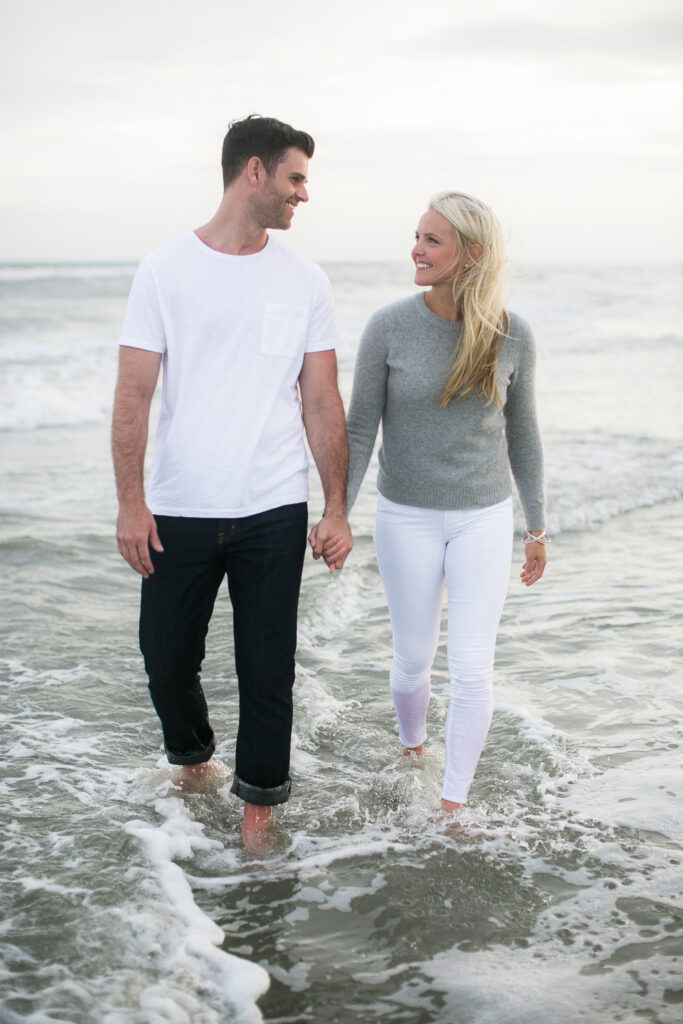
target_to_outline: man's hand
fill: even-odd
[[[348,555],[353,547],[353,540],[349,524],[345,514],[326,514],[311,531],[308,539],[312,549],[314,559],[323,558],[331,573],[342,568]]]
[[[160,553],[164,550],[158,534],[155,520],[148,507],[143,504],[132,507],[121,505],[117,522],[117,542],[120,553],[132,568],[146,579],[154,572],[149,549],[150,544],[153,549]]]

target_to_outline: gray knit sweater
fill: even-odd
[[[425,303],[423,292],[380,309],[370,320],[360,342],[348,419],[350,462],[348,497],[349,508],[353,505],[371,457],[380,421],[382,425],[382,443],[379,452],[378,490],[396,503],[445,510],[479,509],[500,502],[512,494],[512,470],[529,530],[544,528],[542,450],[535,412],[534,387],[535,354],[533,336],[528,323],[511,313],[510,338],[502,338],[497,378],[503,408],[495,400],[490,406],[478,392],[454,399],[443,409],[439,404],[459,340],[461,323],[444,320],[433,313]]]

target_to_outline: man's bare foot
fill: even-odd
[[[245,802],[244,807],[244,814],[241,827],[242,841],[246,851],[255,854],[263,854],[268,852],[272,845],[270,834],[270,827],[272,823],[272,807],[255,805]]]
[[[404,756],[410,756],[411,754],[422,755],[424,752],[424,744],[420,744],[419,746],[413,747],[404,747]]]
[[[463,806],[459,803],[447,800],[442,798],[441,802],[442,810],[446,813],[451,813]]]
[[[178,771],[175,776],[174,781],[183,792],[194,793],[203,792],[217,776],[220,772],[220,763],[211,758],[209,761],[197,764],[178,766]]]

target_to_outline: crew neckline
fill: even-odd
[[[441,317],[430,309],[426,302],[425,296],[427,292],[421,292],[415,297],[419,308],[423,316],[427,317],[430,321],[451,327],[461,327],[463,322],[462,319],[454,321]]]
[[[223,261],[238,261],[240,262],[256,260],[263,257],[272,250],[274,244],[270,235],[267,235],[267,241],[263,248],[257,252],[246,254],[240,254],[224,253],[211,247],[198,236],[195,230],[191,230],[190,234],[194,241],[201,249],[204,252]]]

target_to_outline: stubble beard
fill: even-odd
[[[291,227],[292,219],[288,208],[285,204],[287,201],[273,190],[270,194],[263,197],[256,209],[257,218],[263,228],[286,230]]]

